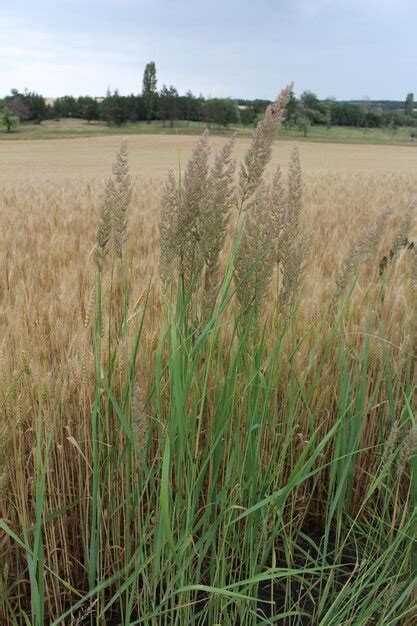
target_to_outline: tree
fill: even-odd
[[[307,137],[311,124],[309,118],[305,116],[298,116],[297,119],[297,126],[300,131],[304,133],[304,137]]]
[[[116,89],[113,94],[108,90],[105,98],[101,104],[101,118],[105,120],[108,125],[115,124],[119,127],[129,119],[128,111],[126,105],[126,98],[120,95]]]
[[[285,124],[287,127],[291,127],[296,120],[297,104],[297,100],[293,90],[291,90],[289,99],[286,107]]]
[[[245,108],[240,108],[239,112],[240,116],[240,122],[245,126],[253,125],[256,119],[256,114],[254,108],[250,106],[245,106]]]
[[[44,120],[48,118],[48,109],[45,100],[42,95],[38,94],[35,92],[25,92],[23,95],[23,100],[28,108],[30,113],[30,117],[29,119],[34,121],[39,124]]]
[[[157,95],[157,80],[155,63],[152,61],[146,64],[144,72],[143,79],[142,95],[145,106],[147,123],[149,124],[154,117],[156,111]]]
[[[76,98],[70,95],[66,95],[55,100],[53,108],[54,113],[56,118],[65,117],[63,118],[76,117],[81,117],[81,112],[79,109],[78,103]]]
[[[412,116],[414,108],[414,95],[413,93],[409,93],[406,98],[404,108],[404,112],[407,118],[409,118]]]
[[[324,124],[326,123],[326,103],[320,102],[315,94],[309,91],[304,91],[301,95],[297,106],[296,115],[296,119],[303,118],[307,118],[311,123]]]
[[[26,121],[30,119],[30,112],[28,107],[25,103],[21,95],[16,90],[12,90],[12,95],[6,98],[6,107],[9,113],[14,116],[18,117],[20,121]]]
[[[171,128],[172,126],[173,128],[174,122],[177,118],[178,102],[178,93],[175,87],[172,84],[169,88],[165,85],[163,85],[160,95],[159,102],[159,112],[161,117],[163,121],[163,127],[167,119],[169,119]]]
[[[179,98],[183,105],[183,115],[187,122],[188,127],[190,121],[200,121],[200,106],[199,101],[194,95],[191,90],[188,90],[184,96]]]
[[[81,116],[89,123],[94,120],[99,120],[99,107],[98,103],[95,98],[86,96],[84,97],[78,97],[78,107],[80,111]]]
[[[6,107],[0,115],[0,124],[6,128],[6,132],[10,133],[18,127],[19,123],[19,117],[10,113]]]

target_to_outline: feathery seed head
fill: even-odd
[[[242,163],[241,163],[239,180],[240,186],[240,198],[241,206],[255,191],[261,179],[266,165],[270,159],[272,150],[272,144],[277,131],[284,121],[286,108],[288,102],[292,91],[293,85],[291,84],[281,91],[274,102],[268,106],[262,119],[259,123],[253,135],[252,143],[248,150]]]

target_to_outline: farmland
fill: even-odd
[[[218,135],[198,137],[167,134],[131,134],[111,169],[120,144],[120,136],[0,141],[0,321],[3,331],[0,343],[0,420],[1,548],[6,564],[0,572],[3,620],[30,614],[36,626],[46,623],[200,624],[402,624],[415,624],[417,484],[415,412],[417,255],[414,205],[417,189],[417,152],[413,147],[299,142],[298,151],[286,137],[273,143],[275,118],[268,112],[254,139],[238,137],[233,147]],[[233,172],[231,155],[245,166]]]
[[[103,179],[109,172],[113,157],[120,144],[120,136],[88,138],[9,142],[0,142],[0,179],[1,183],[56,182],[71,179]],[[304,172],[325,172],[329,171],[360,174],[386,172],[401,174],[413,174],[417,169],[417,151],[413,147],[333,144],[300,142]],[[132,176],[140,178],[163,178],[171,167],[177,172],[184,166],[197,139],[192,136],[158,135],[128,135]],[[275,143],[269,172],[280,162],[285,167],[294,142],[283,140]],[[250,138],[237,138],[235,153],[238,160],[242,157],[250,144]],[[212,152],[215,153],[224,142],[224,138],[214,135],[211,139]]]

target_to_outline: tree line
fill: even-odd
[[[13,131],[21,121],[39,123],[47,119],[80,118],[89,122],[99,122],[119,126],[129,122],[151,122],[156,120],[173,127],[176,121],[200,122],[210,126],[226,127],[239,124],[246,126],[255,125],[262,116],[270,101],[261,99],[249,100],[197,96],[190,91],[181,96],[173,85],[164,85],[158,90],[155,62],[151,62],[146,65],[143,77],[141,93],[123,96],[117,90],[109,91],[103,99],[89,96],[74,97],[69,95],[55,99],[52,104],[48,104],[42,95],[34,92],[13,90],[0,101],[0,121],[7,131]],[[330,98],[321,101],[313,92],[304,91],[298,99],[293,92],[287,107],[286,127],[296,127],[307,136],[311,126],[317,124],[324,125],[330,130],[332,125],[354,126],[365,128],[388,127],[394,132],[399,126],[417,126],[417,115],[414,109],[414,94],[408,94],[402,107],[393,108],[391,103],[373,103],[366,99],[361,102],[345,102]]]

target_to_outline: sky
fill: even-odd
[[[103,96],[108,88],[117,89],[123,94],[140,92],[144,65],[151,60],[156,62],[159,89],[164,83],[172,84],[183,94],[190,88],[195,94],[217,97],[273,98],[284,85],[294,81],[297,95],[308,88],[322,98],[330,96],[340,99],[404,99],[408,92],[417,92],[417,0],[73,0],[0,0],[0,95],[5,95],[13,88],[34,90],[48,97],[57,97],[65,94]]]

